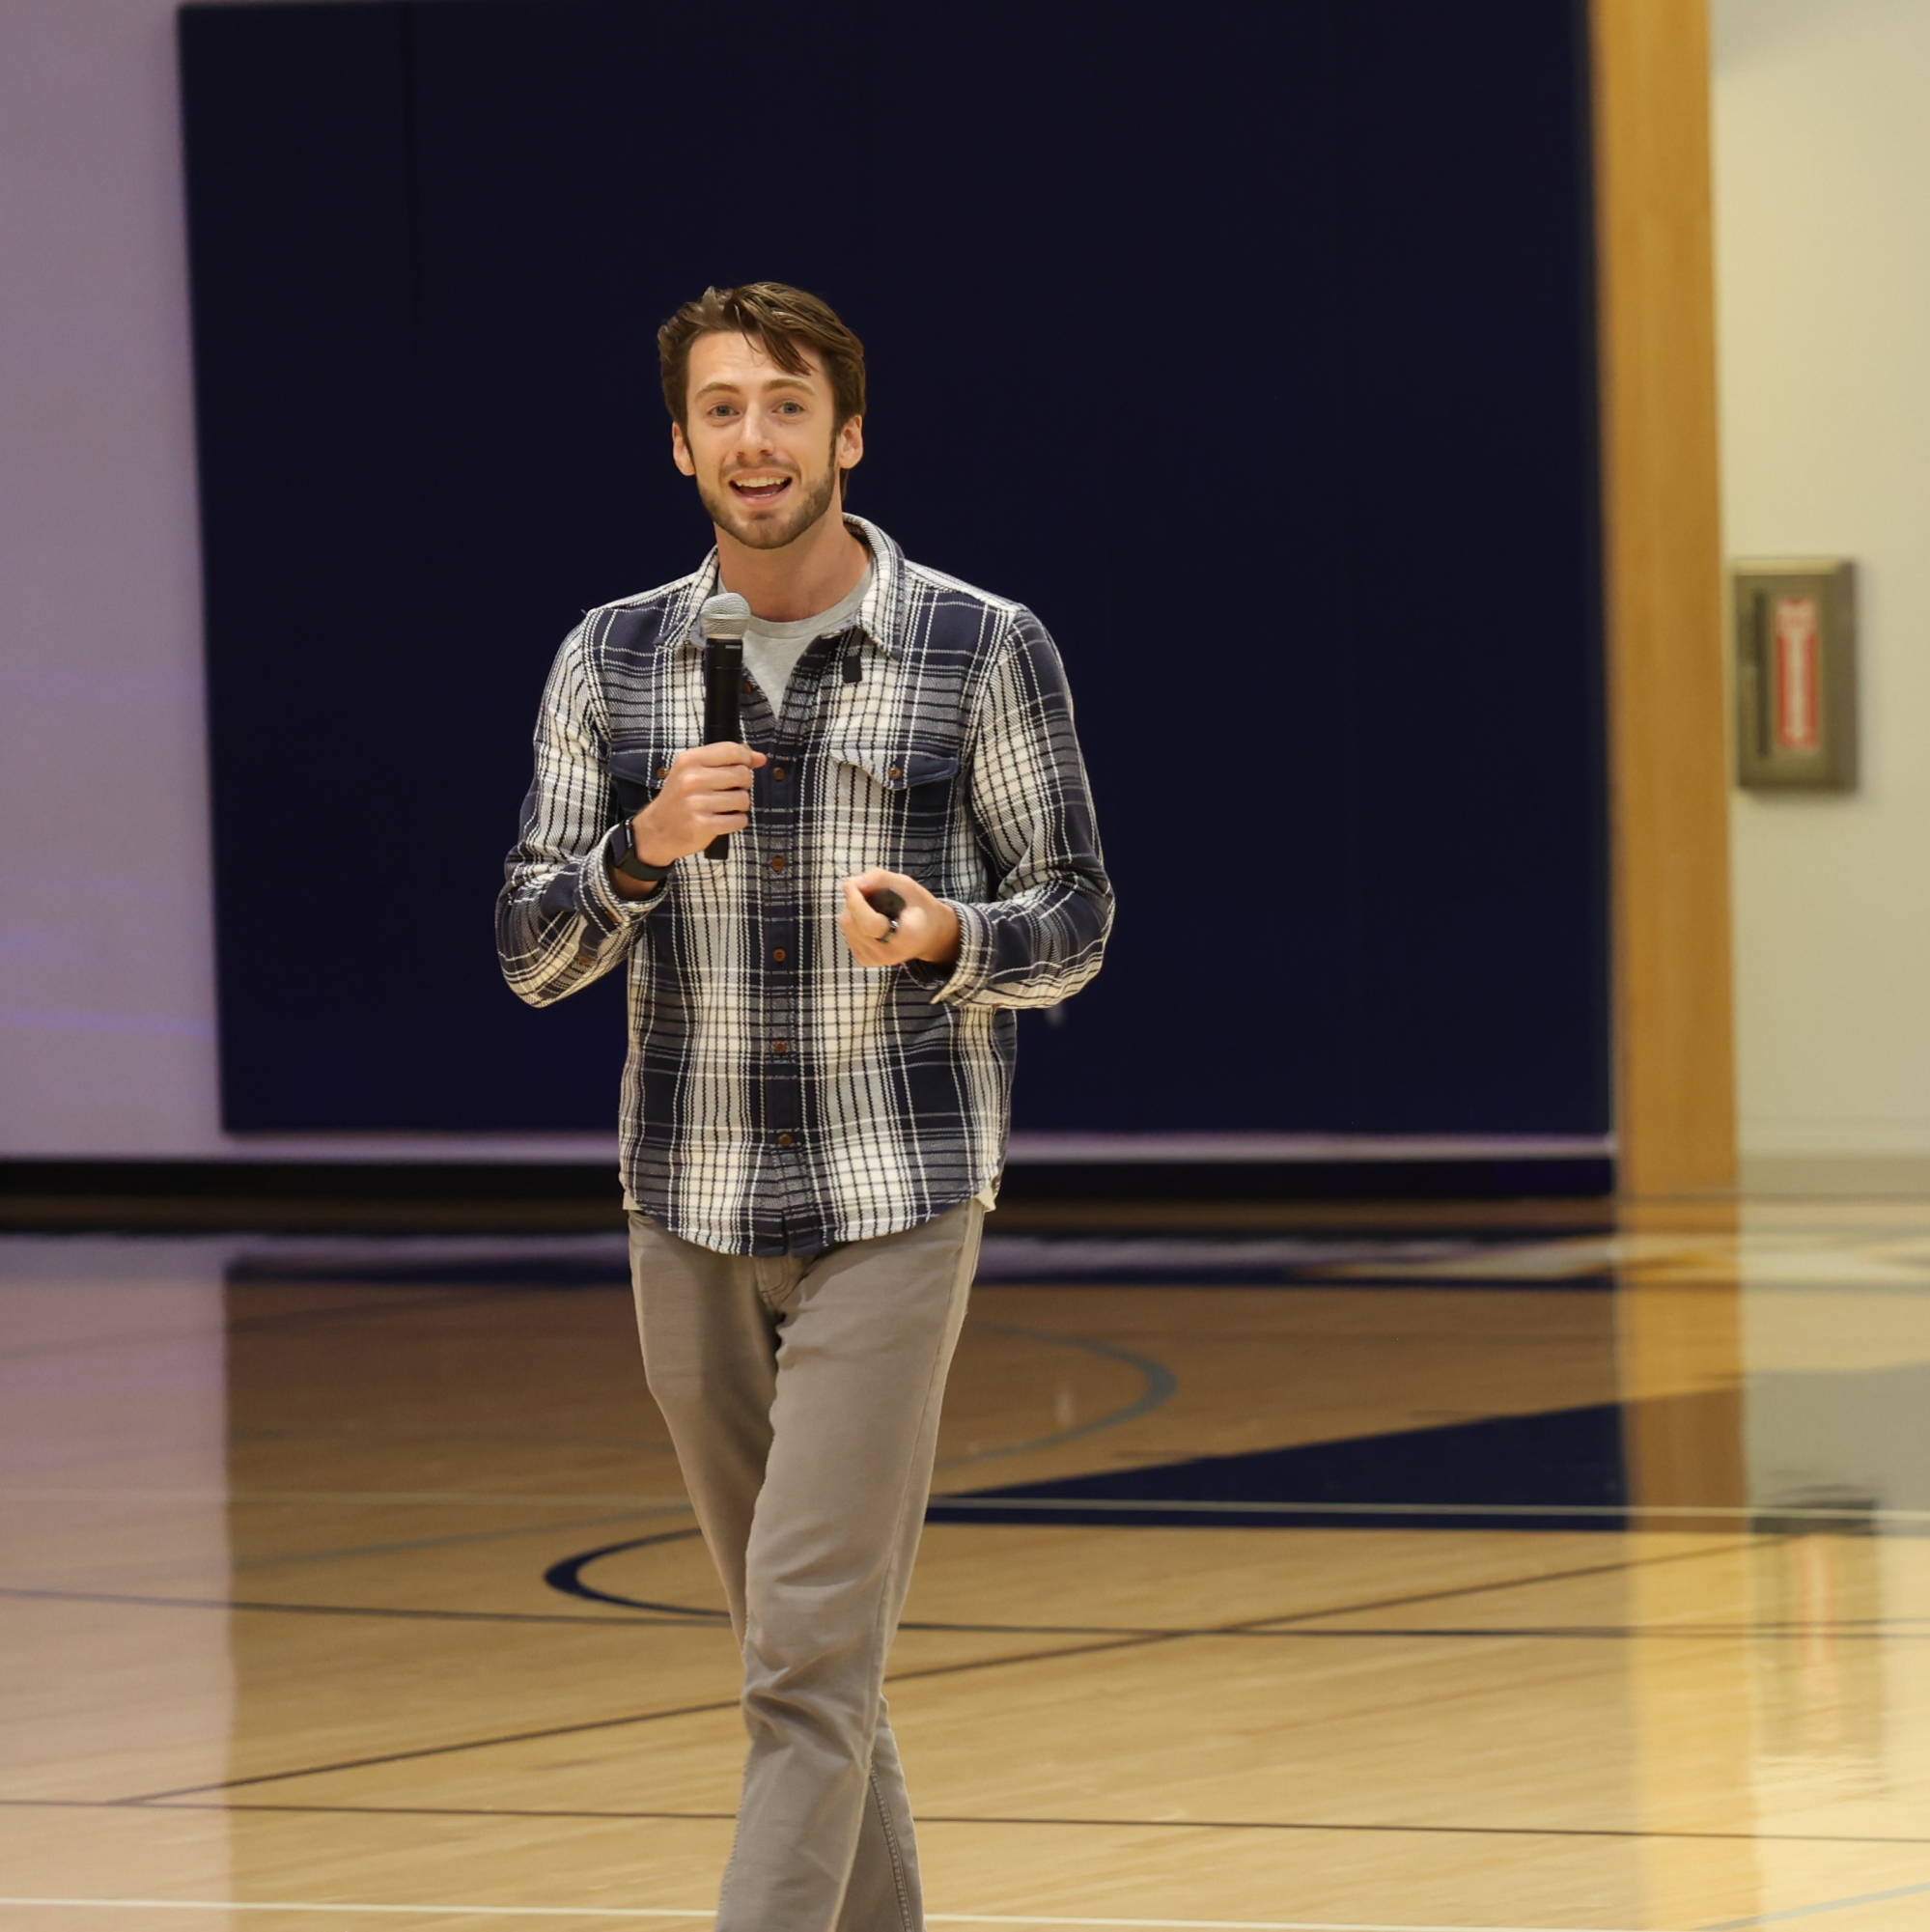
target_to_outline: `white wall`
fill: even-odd
[[[1736,795],[1733,814],[1741,1126],[1747,1174],[1761,1181],[1930,1182],[1930,5],[1923,0],[1714,0],[1714,144],[1726,547],[1731,555],[1845,554],[1857,560],[1860,602],[1862,786],[1851,797]]]
[[[0,6],[0,1154],[202,1151],[217,1143],[192,436],[171,0],[5,0]]]

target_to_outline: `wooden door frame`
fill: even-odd
[[[1707,0],[1591,0],[1601,417],[1604,585],[1608,688],[1616,1113],[1620,1191],[1636,1198],[1731,1192],[1736,1175],[1728,821],[1728,753],[1723,638],[1711,201]]]

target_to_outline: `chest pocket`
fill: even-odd
[[[961,764],[957,752],[901,747],[846,746],[833,748],[828,755],[841,772],[840,790],[858,841],[875,855],[864,860],[921,876],[930,870],[945,848],[954,814],[954,794]]]
[[[610,749],[606,767],[622,817],[632,818],[657,797],[677,754],[674,748],[645,745]]]

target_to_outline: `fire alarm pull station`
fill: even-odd
[[[1737,778],[1748,789],[1852,790],[1857,781],[1854,565],[1847,559],[1809,559],[1740,561],[1732,569],[1737,715]]]

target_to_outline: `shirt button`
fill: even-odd
[[[773,948],[771,955],[773,962],[781,964],[787,960],[788,954],[784,947]]]
[[[664,781],[668,775],[668,767],[659,764],[655,770],[655,779],[659,782]]]
[[[777,1142],[780,1147],[790,1148],[795,1144],[795,1136],[790,1131],[780,1132],[777,1137]]]
[[[780,873],[785,869],[787,861],[784,855],[780,854],[774,854],[769,860],[769,867],[773,872]]]
[[[778,1055],[788,1054],[789,1050],[789,1044],[787,1040],[779,1039],[772,1043],[772,1052]]]
[[[775,781],[784,781],[788,777],[787,768],[781,765],[772,767],[771,776]]]
[[[888,776],[893,781],[901,779],[904,773],[901,767],[895,765],[889,768]]]

